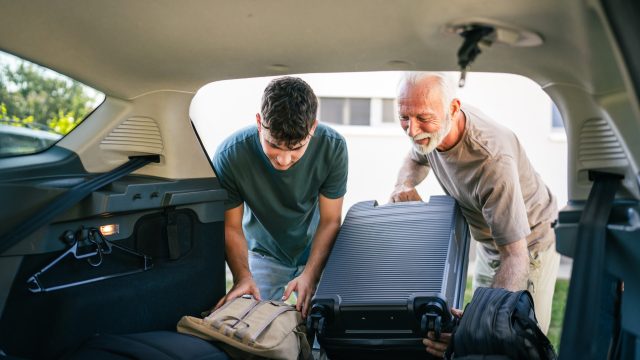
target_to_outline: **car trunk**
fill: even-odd
[[[176,322],[184,315],[196,315],[212,306],[225,293],[224,240],[224,200],[227,194],[219,186],[216,178],[170,180],[151,176],[129,175],[99,189],[13,245],[0,256],[0,278],[2,282],[0,332],[0,346],[6,353],[26,358],[57,358],[94,334],[103,333],[118,334],[156,330],[175,330]],[[46,152],[22,158],[18,166],[2,166],[0,188],[4,205],[0,210],[0,236],[5,235],[22,222],[37,217],[45,206],[74,186],[96,176],[86,173],[76,154],[55,146]],[[101,237],[96,230],[105,225],[115,225],[118,233]],[[78,246],[75,255],[70,250],[74,244]]]

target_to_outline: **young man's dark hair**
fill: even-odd
[[[261,111],[263,122],[263,126],[268,130],[273,138],[288,147],[292,147],[303,141],[309,134],[315,122],[317,111],[317,99],[312,89],[306,82],[299,78],[291,77],[281,77],[271,81],[265,90],[262,98]]]

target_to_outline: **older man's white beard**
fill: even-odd
[[[414,147],[419,154],[426,155],[432,152],[442,141],[447,135],[451,129],[452,125],[451,117],[447,114],[442,128],[438,132],[434,133],[423,133],[419,134],[412,138],[412,143]],[[415,142],[417,141],[428,138],[429,142],[425,145],[419,144]]]

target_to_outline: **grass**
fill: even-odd
[[[547,336],[557,352],[559,351],[560,337],[562,329],[563,320],[569,285],[569,280],[563,279],[558,279],[555,285],[555,289],[553,299],[551,320]],[[472,295],[472,279],[470,276],[467,280],[465,294],[465,298],[464,302],[465,306],[470,302]]]
[[[561,334],[564,314],[569,286],[569,280],[563,279],[558,279],[555,286],[555,290],[553,300],[552,313],[549,331],[547,334],[557,353],[559,350],[560,338]]]

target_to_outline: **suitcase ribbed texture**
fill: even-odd
[[[454,223],[456,218],[455,202],[452,198],[444,196],[433,196],[429,203],[417,202],[393,204],[379,206],[373,201],[358,203],[349,210],[335,243],[316,293],[316,298],[338,294],[342,299],[341,305],[392,304],[406,304],[409,296],[413,293],[424,292],[445,293],[448,269],[445,269],[446,259],[453,234]]]

